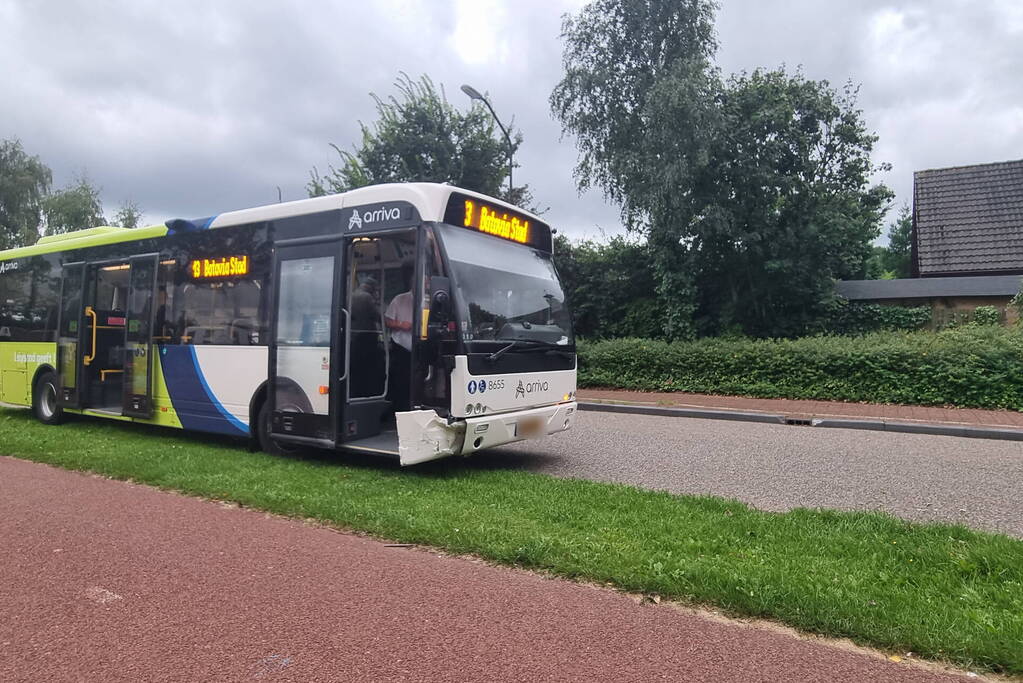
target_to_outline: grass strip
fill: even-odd
[[[549,571],[562,576],[610,583],[625,590],[654,593],[683,602],[712,605],[734,614],[774,619],[804,630],[975,668],[1023,675],[1023,541],[952,525],[911,523],[880,514],[796,509],[786,513],[762,512],[735,501],[643,490],[630,486],[561,479],[502,468],[500,455],[444,461],[405,471],[384,462],[341,456],[289,460],[247,451],[237,443],[143,426],[80,418],[56,429],[36,423],[27,411],[0,409],[0,453],[228,501],[285,515],[310,518],[401,542],[430,545],[456,553],[471,553],[500,563]]]

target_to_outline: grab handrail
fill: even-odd
[[[96,349],[98,317],[96,313],[90,305],[85,308],[85,315],[92,317],[92,342],[90,355],[83,356],[83,362],[87,367],[95,359],[96,353]]]

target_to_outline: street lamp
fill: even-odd
[[[504,135],[508,146],[509,184],[509,190],[508,201],[512,202],[512,192],[513,186],[512,177],[513,161],[512,157],[513,153],[513,147],[511,139],[507,129],[505,128],[496,114],[490,102],[479,92],[468,84],[463,84],[460,89],[472,99],[482,101],[486,106]]]

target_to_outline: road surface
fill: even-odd
[[[1016,442],[682,418],[655,417],[583,411],[573,429],[541,441],[521,443],[478,455],[472,466],[523,468],[552,475],[624,483],[681,493],[706,494],[738,499],[766,510],[785,510],[794,507],[818,507],[854,510],[884,510],[901,517],[924,521],[948,521],[1023,537],[1023,442]]]
[[[794,636],[778,630],[726,622],[663,605],[644,605],[614,592],[413,549],[388,547],[380,542],[255,512],[0,456],[0,681],[577,681],[732,680],[755,681],[952,681],[962,677]]]

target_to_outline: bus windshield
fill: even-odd
[[[518,340],[568,346],[574,343],[569,311],[550,256],[541,251],[462,228],[446,225],[438,225],[450,264],[455,287],[458,294],[462,337],[466,342],[493,341],[505,343]]]

